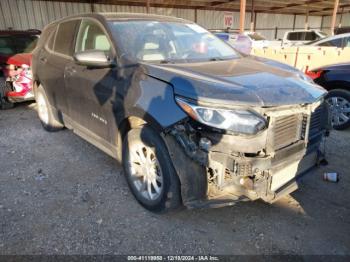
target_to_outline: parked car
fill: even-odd
[[[275,41],[270,41],[260,34],[255,32],[247,32],[239,33],[238,31],[212,30],[211,31],[211,32],[221,39],[227,42],[233,47],[237,50],[245,54],[250,54],[253,47],[254,48],[264,48],[270,46],[282,45],[281,44],[281,42]]]
[[[332,124],[334,129],[341,130],[350,127],[350,63],[346,63],[344,64],[338,64],[326,66],[321,67],[308,72],[307,73],[315,82],[325,88],[329,92],[326,98],[330,106],[331,114],[331,118]]]
[[[350,47],[350,33],[345,33],[347,34],[342,34],[329,37],[307,43],[306,45],[315,46],[332,47],[336,47],[341,48]]]
[[[335,28],[334,33],[336,35],[348,33],[350,33],[350,26],[344,26],[346,27],[341,27]]]
[[[319,40],[324,38],[327,37],[327,34],[319,30],[297,30],[293,31],[286,31],[282,40],[282,45],[285,46],[289,46],[302,45],[307,43],[313,41]]]
[[[238,51],[245,54],[250,54],[252,47],[252,42],[249,37],[245,35],[238,32],[229,32],[229,33],[222,31],[224,32],[218,31],[211,32],[216,36],[222,40],[226,42],[236,49]]]
[[[30,65],[31,67],[31,51],[34,49],[40,33],[40,30],[13,31],[7,30],[9,31],[0,31],[0,109],[11,108],[15,102],[19,102],[31,100],[34,100],[34,95],[32,92],[32,79]]]
[[[262,199],[270,203],[297,189],[297,179],[324,157],[318,147],[327,131],[328,110],[324,98],[327,92],[295,68],[270,60],[242,55],[197,24],[180,18],[141,14],[105,13],[69,17],[46,26],[33,55],[33,78],[39,118],[45,130],[54,131],[66,127],[122,162],[126,179],[134,196],[145,208],[157,212],[173,209],[182,204],[188,207],[216,207],[234,204],[238,201]]]

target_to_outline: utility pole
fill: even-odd
[[[244,32],[245,22],[245,18],[246,4],[246,0],[241,0],[240,3],[240,25],[239,29],[240,33]]]
[[[331,23],[331,34],[334,35],[334,30],[336,21],[336,17],[339,3],[339,0],[335,0],[334,5],[333,13]]]

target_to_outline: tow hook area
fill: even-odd
[[[185,152],[187,156],[196,162],[203,166],[206,166],[208,162],[208,151],[210,147],[211,143],[209,139],[203,138],[198,137],[198,135],[195,129],[191,127],[189,123],[179,124],[174,126],[174,128],[169,133],[174,136],[176,140],[180,145]]]

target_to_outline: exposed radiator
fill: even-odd
[[[273,139],[274,149],[277,150],[285,147],[301,139],[301,130],[302,118],[300,114],[293,114],[295,115],[290,115],[281,117],[277,117],[275,120],[274,127],[274,134]]]

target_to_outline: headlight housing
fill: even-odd
[[[191,117],[195,120],[205,125],[224,130],[232,132],[237,133],[252,135],[256,134],[262,130],[266,128],[266,122],[264,118],[253,112],[249,110],[241,109],[220,109],[196,105],[189,102],[182,98],[176,97],[176,100],[179,106]]]

